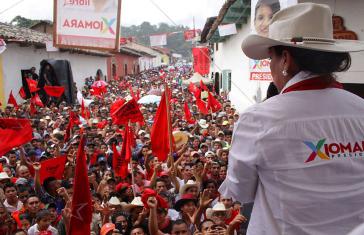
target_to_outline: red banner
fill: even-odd
[[[191,29],[193,30],[188,30],[184,31],[184,37],[185,41],[190,41],[192,40],[201,33],[201,30],[197,29],[198,30],[195,30]]]
[[[32,140],[32,133],[33,131],[31,125],[30,120],[26,119],[17,119],[13,118],[5,119],[7,118],[4,118],[0,119],[0,156],[4,155],[5,154],[13,148],[16,147],[20,146]]]
[[[116,110],[110,114],[113,120],[113,123],[119,125],[127,124],[129,120],[132,122],[139,122],[144,123],[144,119],[143,115],[139,109],[139,106],[135,100],[136,99],[131,99],[131,100],[123,104],[119,107],[112,107],[111,110]]]
[[[49,86],[45,85],[44,87],[44,91],[50,96],[54,97],[58,97],[62,96],[62,95],[64,92],[65,88],[61,86]]]
[[[192,48],[192,52],[194,60],[194,71],[197,72],[202,75],[205,75],[209,73],[210,66],[209,49],[206,47],[200,47],[196,48]]]
[[[67,160],[66,156],[60,156],[62,157],[58,157],[47,160],[41,162],[40,175],[40,177],[41,185],[45,179],[49,177],[54,177],[57,179],[62,179],[62,178],[64,171],[65,165]]]

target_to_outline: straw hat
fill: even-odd
[[[226,218],[229,218],[230,216],[231,211],[227,209],[226,209],[225,205],[221,202],[217,202],[213,207],[214,208],[208,208],[206,211],[206,217],[207,219],[211,219],[211,218],[214,214],[216,212],[226,212]]]
[[[182,206],[189,202],[193,202],[197,207],[197,201],[198,201],[194,195],[190,194],[183,194],[180,199],[176,201],[174,208],[176,211],[180,211]]]
[[[351,40],[334,40],[333,38],[332,13],[328,5],[309,3],[302,3],[283,9],[275,14],[272,19],[269,28],[269,37],[267,37],[256,35],[250,35],[242,42],[242,49],[247,56],[253,59],[264,59],[269,57],[268,49],[271,47],[280,45],[313,50],[331,52],[351,52],[364,50],[364,42]]]
[[[185,194],[188,189],[192,187],[197,187],[198,189],[198,184],[194,181],[192,180],[188,180],[186,184],[183,185],[180,189],[180,193],[181,195]]]
[[[184,132],[180,131],[174,131],[173,134],[174,139],[175,143],[175,144],[177,148],[187,143],[188,141],[188,134]]]
[[[209,125],[205,119],[200,119],[198,123],[200,127],[205,129],[208,128]]]

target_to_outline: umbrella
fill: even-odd
[[[184,80],[182,83],[185,85],[189,85],[191,82],[195,84],[195,85],[199,85],[201,80],[202,80],[204,84],[208,84],[212,83],[212,80],[209,79],[202,76],[198,73],[197,72],[192,75],[194,76],[191,76],[188,80]]]
[[[147,94],[150,95],[161,96],[162,95],[162,91],[159,89],[152,88]]]
[[[161,98],[161,96],[151,95],[147,95],[145,96],[140,99],[139,99],[138,103],[141,104],[147,104],[156,103],[160,102]]]
[[[107,83],[106,82],[102,80],[97,80],[99,81],[95,81],[92,85],[92,87],[102,88],[107,86],[109,84]]]

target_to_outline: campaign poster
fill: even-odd
[[[54,19],[55,25],[53,38],[55,47],[82,48],[115,51],[119,49],[120,12],[121,10],[121,0],[54,0]]]
[[[280,10],[293,5],[297,4],[297,0],[251,0],[251,34],[257,34],[263,36],[268,37],[269,33],[269,25],[274,14]],[[258,60],[254,60],[250,59],[249,63],[250,71],[250,80],[267,81],[272,81],[272,77],[270,71],[270,59]]]

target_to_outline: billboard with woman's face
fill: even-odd
[[[297,0],[251,0],[251,25],[252,33],[267,37],[269,36],[269,26],[272,18],[275,13],[282,9],[292,5],[297,4]],[[266,59],[267,60],[250,60],[250,80],[273,81],[270,73],[270,61]]]

